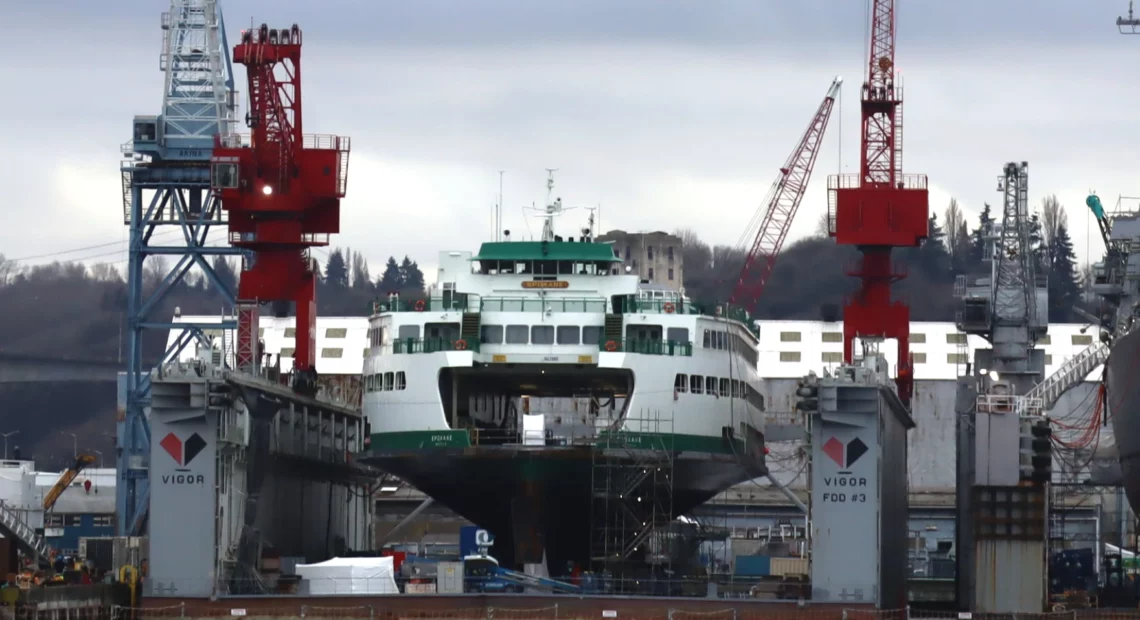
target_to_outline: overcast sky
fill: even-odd
[[[305,131],[351,135],[353,148],[339,244],[365,252],[376,275],[388,255],[411,255],[433,279],[438,250],[473,249],[491,233],[490,214],[498,192],[498,170],[505,170],[505,226],[522,236],[528,230],[522,207],[545,200],[544,168],[558,168],[556,193],[569,206],[601,206],[601,227],[640,230],[691,228],[709,242],[735,244],[836,74],[847,80],[792,236],[809,235],[826,204],[826,174],[858,170],[858,93],[866,50],[866,0],[683,0],[470,1],[230,0],[223,2],[231,43],[251,20],[279,27],[299,23],[304,31]],[[1054,192],[1066,207],[1081,263],[1103,251],[1099,239],[1086,243],[1089,222],[1083,198],[1093,188],[1111,208],[1119,195],[1139,195],[1136,108],[1140,93],[1135,76],[1140,38],[1119,35],[1114,20],[1128,9],[1126,0],[900,0],[897,62],[905,88],[905,172],[929,174],[932,208],[940,214],[953,195],[974,219],[983,202],[997,203],[996,180],[1005,161],[1029,161],[1031,204]],[[0,78],[8,87],[0,105],[5,130],[0,149],[5,181],[0,253],[16,258],[105,244],[110,246],[58,256],[98,261],[126,259],[118,169],[120,144],[128,139],[132,115],[158,113],[163,77],[158,68],[163,1],[57,1],[5,3],[1,8]],[[586,213],[580,209],[563,216],[562,231],[584,226]],[[245,93],[245,68],[236,67],[239,89]]]

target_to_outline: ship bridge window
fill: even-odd
[[[731,396],[734,398],[739,398],[741,395],[740,386],[741,388],[741,382],[736,379],[731,379]]]
[[[675,378],[675,383],[674,388],[676,392],[680,393],[684,393],[687,391],[688,383],[688,379],[687,375],[683,374],[677,374]]]
[[[547,345],[554,344],[554,327],[546,325],[537,325],[532,327],[531,332],[531,343],[538,345]]]
[[[562,345],[576,345],[580,344],[580,327],[576,326],[557,326],[557,344]]]
[[[385,372],[384,375],[384,385],[383,389],[386,391],[392,390],[394,385],[394,372]]]
[[[480,329],[480,342],[484,344],[502,344],[504,335],[504,328],[500,325],[483,325]]]
[[[400,325],[398,331],[398,335],[400,340],[417,339],[420,337],[420,325]]]
[[[696,394],[702,394],[703,377],[696,375],[692,375],[690,378],[690,389],[691,393]]]
[[[718,386],[717,378],[709,376],[705,378],[705,390],[706,394],[716,396],[717,394],[717,384]]]
[[[528,344],[529,340],[529,326],[525,325],[508,325],[505,332],[506,342],[508,344]]]
[[[686,328],[671,327],[667,329],[667,339],[671,341],[683,343],[689,342],[689,329]]]
[[[404,371],[399,371],[395,373],[395,390],[406,390],[406,376]]]
[[[588,344],[601,343],[604,331],[602,326],[582,326],[582,342]]]

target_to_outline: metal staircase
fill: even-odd
[[[45,539],[40,535],[22,519],[19,512],[0,501],[0,532],[6,538],[10,538],[16,541],[17,545],[38,559],[48,557],[50,549]]]
[[[604,340],[608,341],[611,340],[620,343],[622,339],[622,334],[623,320],[620,314],[607,313],[605,320],[604,334]]]
[[[478,342],[480,337],[480,313],[476,312],[464,312],[462,318],[460,337],[465,340]]]
[[[1051,408],[1064,393],[1082,382],[1097,367],[1105,363],[1108,357],[1109,349],[1108,345],[1102,342],[1097,342],[1089,346],[1069,359],[1054,372],[1026,394],[1027,398],[1039,398],[1045,410]]]

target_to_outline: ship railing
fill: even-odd
[[[441,312],[455,311],[462,312],[469,312],[478,310],[478,305],[470,300],[466,294],[459,294],[449,297],[435,296],[422,299],[402,299],[392,298],[387,301],[371,301],[372,314],[387,312],[426,312],[430,311]]]
[[[1010,414],[1025,417],[1038,417],[1044,415],[1045,409],[1041,398],[1018,395],[992,394],[982,394],[977,397],[976,406],[977,413],[1000,414]]]
[[[701,307],[693,303],[681,300],[659,299],[647,299],[632,295],[621,297],[619,306],[621,313],[666,314],[703,314]]]
[[[622,339],[613,339],[605,340],[599,343],[599,350],[606,352],[618,352],[642,354],[691,357],[693,353],[693,343],[689,341],[682,341],[639,338],[626,338]]]
[[[832,191],[836,190],[857,189],[863,186],[862,176],[859,172],[828,175],[828,190]],[[923,190],[928,189],[928,177],[924,174],[904,174],[896,177],[896,188],[907,190]]]
[[[608,304],[604,298],[553,298],[549,297],[545,299],[536,298],[506,297],[485,297],[480,300],[479,309],[485,312],[559,312],[606,313]]]
[[[479,352],[481,343],[478,338],[466,339],[462,338],[405,338],[393,340],[393,354],[418,353],[431,353],[453,351],[470,351]]]

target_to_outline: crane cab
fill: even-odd
[[[144,155],[155,157],[160,155],[161,138],[159,134],[161,126],[160,117],[152,115],[138,115],[133,118],[132,135],[130,146],[131,154]]]

